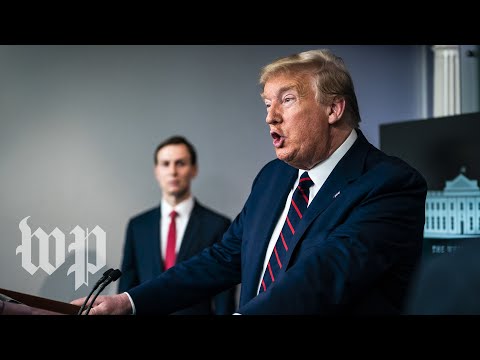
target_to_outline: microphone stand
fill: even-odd
[[[95,295],[93,299],[87,309],[85,315],[88,315],[96,299],[99,295],[104,289],[104,288],[112,282],[116,281],[122,274],[122,272],[118,269],[116,269],[111,272],[110,273],[104,281]]]
[[[114,270],[115,269],[111,268],[109,269],[103,273],[102,277],[99,279],[90,292],[87,297],[86,297],[84,302],[78,312],[77,315],[81,315],[86,306],[89,299],[93,293],[99,286],[102,282],[103,283]]]

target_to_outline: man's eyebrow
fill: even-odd
[[[158,161],[167,162],[173,162],[184,161],[188,160],[188,158],[186,155],[185,157],[181,157],[172,159],[161,159]]]
[[[283,93],[292,89],[296,89],[297,87],[297,85],[295,84],[290,84],[292,85],[287,85],[282,87],[279,89],[278,90],[276,94],[277,96]],[[261,95],[262,99],[265,99],[266,97],[264,92],[262,92]]]

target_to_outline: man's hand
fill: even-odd
[[[127,315],[132,314],[132,307],[127,294],[124,293],[116,295],[102,295],[97,298],[94,303],[88,315]],[[85,297],[78,299],[74,300],[70,303],[81,307],[85,299]]]

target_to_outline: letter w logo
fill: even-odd
[[[32,234],[27,222],[30,216],[28,216],[20,221],[19,228],[22,234],[22,244],[16,248],[16,254],[21,253],[22,255],[22,267],[28,271],[32,276],[41,267],[46,273],[50,275],[65,262],[65,235],[56,227],[49,235],[39,227],[33,234]],[[39,239],[39,266],[35,266],[32,262],[31,253],[32,246],[31,245],[31,240],[34,235]],[[55,263],[53,266],[49,261],[49,239],[52,235],[55,240]]]

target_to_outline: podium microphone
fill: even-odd
[[[109,269],[103,273],[102,277],[99,279],[92,289],[88,295],[85,299],[85,300],[77,314],[77,315],[81,315],[89,299],[93,293],[100,285],[100,284],[104,282],[107,278],[114,270],[115,269],[111,268]]]
[[[104,281],[101,285],[87,309],[85,315],[88,315],[96,299],[106,286],[115,281],[122,275],[122,273],[119,269],[115,269],[109,273]]]

